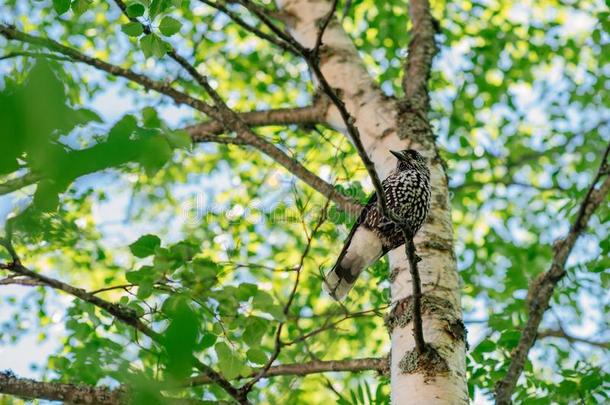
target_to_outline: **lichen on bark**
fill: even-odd
[[[427,381],[438,375],[450,372],[449,371],[449,366],[443,357],[431,345],[427,344],[426,349],[424,353],[418,353],[415,349],[407,351],[399,363],[399,367],[402,372],[406,374],[415,373],[420,373],[424,375]]]

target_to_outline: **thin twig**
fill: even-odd
[[[327,27],[334,15],[336,11],[338,0],[333,0],[333,3],[331,4],[331,8],[328,13],[323,22],[319,30],[316,40],[312,53],[313,58],[316,60],[318,59],[320,47],[321,47],[322,43],[323,36]]]
[[[305,260],[309,253],[313,240],[319,229],[326,220],[330,200],[327,200],[325,205],[320,213],[318,220],[311,233],[308,237],[306,246],[301,256],[299,266],[297,267],[295,280],[288,299],[283,309],[283,313],[286,318],[296,295],[300,279],[301,272],[304,265]],[[256,376],[246,383],[240,390],[242,393],[247,394],[258,381],[266,375],[272,364],[278,357],[283,346],[281,339],[281,334],[285,322],[280,322],[276,331],[275,338],[275,346],[274,351],[262,369],[258,372]]]
[[[246,22],[236,13],[230,10],[224,2],[204,0],[198,0],[201,2],[223,13],[233,20],[233,21],[246,30],[253,33],[260,38],[267,41],[292,54],[296,54],[295,50],[284,42],[271,35],[270,35],[251,25]]]

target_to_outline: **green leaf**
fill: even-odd
[[[93,122],[94,121],[99,123],[103,123],[103,121],[99,115],[95,112],[89,109],[84,108],[80,108],[82,109],[77,110],[78,118],[80,124],[85,124],[89,122]]]
[[[52,181],[44,180],[39,183],[36,191],[34,195],[33,203],[36,208],[44,212],[54,211],[57,207],[59,203],[59,194],[60,190]]]
[[[220,342],[215,345],[215,350],[218,357],[219,363],[219,369],[222,370],[222,374],[229,380],[236,378],[241,373],[243,362],[239,358],[230,348],[226,343]]]
[[[164,11],[168,8],[169,4],[168,0],[152,0],[152,1],[149,8],[149,15],[151,19],[153,19],[159,14]]]
[[[179,32],[181,28],[182,24],[181,22],[169,16],[165,16],[162,20],[159,26],[159,29],[163,35],[167,36],[171,36]]]
[[[130,22],[128,23],[123,25],[121,28],[122,31],[129,36],[136,37],[140,36],[143,32],[144,30],[142,25],[138,22]]]
[[[136,241],[129,246],[130,249],[133,255],[140,258],[144,258],[150,256],[154,254],[156,248],[160,247],[161,241],[159,237],[155,235],[148,234],[142,236]]]
[[[145,11],[145,6],[139,3],[133,3],[129,5],[128,5],[126,9],[126,12],[129,17],[134,18],[139,17],[143,15]]]
[[[146,171],[148,175],[152,176],[157,171],[172,157],[172,149],[166,140],[157,136],[147,141],[141,148],[141,154],[139,158],[139,161]]]
[[[267,327],[268,321],[262,318],[254,316],[251,316],[246,319],[244,331],[242,337],[243,340],[248,346],[253,347],[259,346],[262,338],[265,334]]]
[[[252,362],[258,364],[264,364],[268,361],[266,353],[262,350],[258,348],[252,348],[247,351],[247,358]]]
[[[127,281],[133,284],[141,284],[144,280],[148,279],[152,280],[155,276],[154,268],[150,266],[143,266],[136,271],[127,272],[125,275]]]
[[[512,349],[517,346],[518,343],[521,335],[520,331],[512,330],[508,330],[503,332],[498,342],[501,345],[507,348],[508,349]]]
[[[137,296],[140,300],[144,300],[152,295],[153,288],[153,284],[152,280],[145,279],[140,283],[138,287]]]
[[[158,117],[157,111],[152,107],[145,107],[142,111],[142,117],[144,124],[145,127],[152,128],[159,128],[161,125],[161,121]]]
[[[154,34],[148,34],[140,38],[140,45],[144,54],[146,57],[155,56],[159,58],[165,55],[168,48],[167,44],[160,38]]]
[[[78,16],[82,14],[88,10],[91,5],[89,0],[74,0],[71,5],[73,12]]]
[[[108,135],[108,139],[114,141],[119,140],[123,140],[129,138],[137,127],[137,122],[135,118],[131,115],[125,115],[113,126]]]
[[[193,354],[197,341],[199,330],[199,320],[196,314],[188,304],[188,300],[182,297],[176,303],[170,314],[171,322],[164,334],[166,351],[168,356],[167,371],[175,378],[179,380],[186,378],[190,374],[193,361]]]
[[[251,297],[255,295],[258,290],[258,286],[256,284],[248,283],[243,283],[239,285],[237,292],[237,296],[241,301],[245,301],[249,299]]]
[[[148,34],[140,38],[140,47],[146,58],[151,57],[153,54],[153,42],[154,34]]]
[[[192,145],[192,140],[189,134],[185,131],[175,131],[167,134],[167,139],[169,143],[173,148],[178,149],[189,149]]]
[[[203,350],[213,346],[217,339],[217,336],[216,336],[212,334],[208,333],[203,335],[200,342],[200,349]]]
[[[487,340],[483,340],[476,348],[475,350],[480,353],[483,353],[492,352],[496,350],[497,346],[493,341]]]
[[[60,15],[66,12],[70,9],[71,0],[53,0],[53,7],[58,14]]]

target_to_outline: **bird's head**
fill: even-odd
[[[423,171],[428,172],[427,164],[426,159],[420,153],[415,150],[411,149],[404,149],[406,150],[396,151],[390,150],[391,153],[398,159],[396,168],[398,171],[411,170],[419,170]]]

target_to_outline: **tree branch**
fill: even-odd
[[[37,280],[26,277],[21,277],[14,275],[1,279],[0,280],[0,285],[8,285],[31,286],[41,286],[45,285],[45,284]]]
[[[29,279],[32,283],[36,282],[40,285],[45,285],[64,292],[91,304],[104,310],[122,322],[131,326],[148,336],[153,337],[158,337],[159,335],[142,322],[137,315],[132,309],[104,300],[82,289],[70,285],[59,280],[42,275],[29,269],[22,265],[20,261],[14,261],[11,263],[0,263],[0,268]],[[6,242],[0,240],[0,243],[6,247]]]
[[[40,180],[43,177],[36,174],[30,172],[20,177],[10,180],[9,180],[4,183],[0,184],[0,195],[8,194],[25,187],[33,184]]]
[[[14,58],[22,57],[39,58],[50,59],[60,61],[71,61],[71,59],[66,57],[50,53],[31,52],[27,51],[20,51],[18,52],[14,52],[10,53],[0,56],[0,60],[6,60]]]
[[[42,399],[52,401],[61,401],[66,403],[81,404],[117,405],[125,402],[125,392],[120,389],[113,390],[103,387],[97,387],[79,384],[71,384],[43,382],[17,377],[10,372],[0,372],[0,393],[17,396],[22,398],[31,399]]]
[[[386,373],[389,367],[388,358],[362,358],[360,359],[355,359],[322,361],[319,360],[301,363],[280,365],[270,367],[262,378],[271,378],[271,377],[292,375],[297,376],[329,372],[357,372],[373,370],[382,373]],[[197,386],[212,383],[207,376],[196,376],[188,380],[186,386]],[[254,376],[259,372],[254,370],[250,377]],[[237,377],[241,379],[247,377]]]
[[[537,335],[537,339],[539,339],[551,337],[564,339],[571,343],[582,343],[608,350],[610,347],[610,342],[597,341],[586,338],[583,338],[569,334],[561,330],[548,329],[540,331]]]
[[[286,108],[239,113],[235,113],[249,126],[296,125],[311,125],[325,122],[323,121],[328,107],[328,103],[324,97],[318,97],[312,105],[304,107]],[[225,130],[222,124],[216,121],[202,123],[193,125],[184,128],[191,136],[194,142],[200,142],[200,138],[212,135],[222,134]]]
[[[310,171],[298,161],[290,157],[275,145],[268,141],[257,136],[254,138],[218,136],[214,135],[196,135],[199,142],[217,142],[231,144],[249,145],[254,147],[268,156],[288,170],[292,174],[329,199],[336,203],[342,210],[351,215],[358,215],[362,209],[362,205],[356,201],[342,194],[331,184],[325,181]]]
[[[593,213],[606,198],[610,190],[610,176],[608,176],[598,189],[596,187],[608,168],[608,156],[610,152],[610,143],[604,152],[599,169],[585,197],[580,206],[577,216],[570,229],[568,234],[564,239],[556,241],[554,248],[555,253],[549,270],[539,275],[529,288],[528,293],[529,316],[526,325],[523,330],[518,344],[511,357],[511,362],[505,376],[495,384],[495,404],[500,405],[507,405],[511,403],[511,397],[518,379],[522,372],[530,349],[536,341],[538,328],[545,312],[548,308],[551,297],[557,284],[566,275],[565,264],[579,236],[586,228],[587,224]]]

